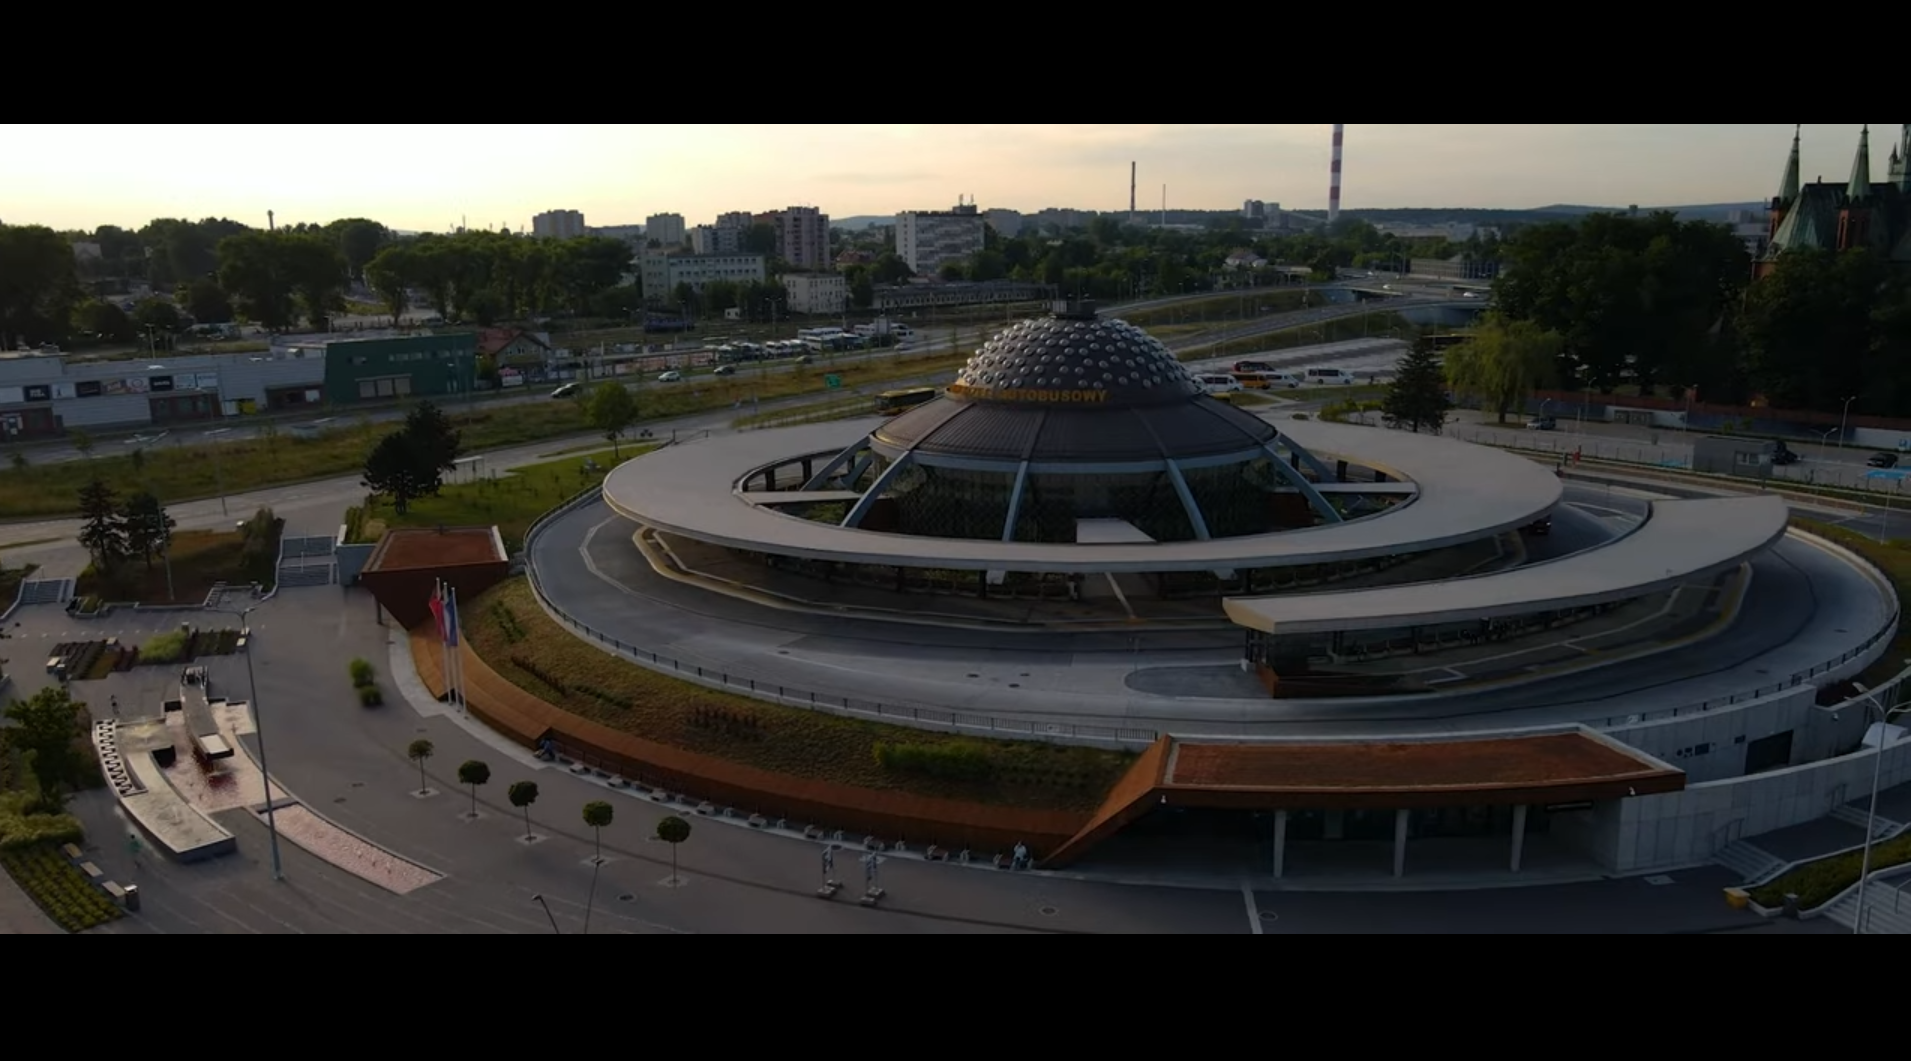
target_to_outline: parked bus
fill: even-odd
[[[895,416],[935,400],[941,395],[936,388],[918,388],[884,393],[878,397],[877,411],[880,416]]]

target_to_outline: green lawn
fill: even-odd
[[[1180,303],[1169,307],[1125,313],[1118,307],[1111,307],[1109,314],[1150,331],[1175,329],[1185,326],[1215,328],[1281,313],[1293,312],[1305,308],[1308,293],[1302,291],[1265,288],[1225,294],[1217,294],[1209,298]]]
[[[375,543],[388,529],[482,526],[497,526],[509,551],[519,550],[530,527],[562,502],[598,484],[621,462],[616,451],[608,447],[594,452],[570,456],[474,482],[461,482],[446,486],[439,497],[414,501],[403,516],[382,503],[371,509],[352,509],[344,519],[353,542]],[[621,448],[621,460],[626,461],[649,452],[656,447],[626,445]]]
[[[97,475],[123,496],[146,488],[168,504],[219,496],[221,481],[228,495],[278,486],[359,473],[372,446],[395,426],[347,418],[333,430],[316,438],[296,438],[286,434],[222,445],[161,446],[135,459],[126,447],[102,447],[81,463],[0,469],[0,520],[75,516],[78,492],[85,480]],[[666,419],[730,408],[750,402],[835,395],[825,378],[834,374],[843,388],[855,389],[952,370],[967,360],[965,356],[940,355],[920,358],[894,358],[839,368],[818,366],[770,377],[700,378],[678,386],[644,385],[636,395],[646,420]],[[504,449],[590,433],[579,402],[550,400],[500,406],[449,404],[444,407],[460,428],[466,453]]]
[[[825,713],[778,706],[706,689],[620,660],[579,639],[546,616],[524,579],[513,579],[485,595],[467,610],[467,628],[473,649],[511,683],[564,709],[618,730],[675,747],[787,775],[876,789],[1034,809],[1093,811],[1134,760],[1127,754],[1044,744],[985,741],[843,718]]]

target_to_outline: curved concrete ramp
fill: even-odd
[[[1646,521],[1628,535],[1603,547],[1558,560],[1474,578],[1354,592],[1237,599],[1226,602],[1227,615],[1237,624],[1266,634],[1297,635],[1396,629],[1509,618],[1547,611],[1587,608],[1644,597],[1735,568],[1781,541],[1788,531],[1790,512],[1785,500],[1774,496],[1655,502]]]

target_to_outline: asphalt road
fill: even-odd
[[[442,716],[425,718],[400,703],[372,712],[356,706],[340,661],[359,655],[383,662],[382,636],[367,598],[330,589],[293,590],[253,616],[256,691],[237,660],[213,661],[214,687],[255,698],[264,721],[278,787],[320,815],[446,878],[408,896],[392,895],[282,842],[283,884],[270,879],[268,834],[259,820],[242,811],[219,816],[240,841],[240,854],[211,864],[180,866],[127,847],[128,828],[108,795],[93,792],[74,801],[90,835],[87,856],[116,881],[140,886],[144,909],[100,934],[546,934],[554,929],[534,897],[543,896],[562,934],[601,934],[1214,934],[1645,934],[1750,930],[1783,931],[1727,909],[1719,896],[1730,875],[1708,870],[1678,875],[1669,886],[1623,881],[1482,893],[1321,895],[1255,890],[1259,884],[1196,889],[1110,884],[891,859],[880,870],[889,898],[876,910],[818,899],[821,847],[697,819],[673,888],[668,848],[649,841],[665,810],[501,749]],[[88,701],[150,702],[160,694],[151,671],[76,687]],[[607,864],[593,876],[593,839],[581,821],[581,806],[599,798],[613,802],[617,819],[603,837]],[[503,790],[518,780],[534,780],[542,790],[530,826],[542,841],[526,846],[522,816],[504,804]],[[479,820],[464,821],[471,796],[455,784],[456,764],[476,759],[493,765],[493,783],[478,791]],[[30,642],[78,637],[62,616],[39,609],[15,635]],[[426,780],[437,795],[417,799],[419,779],[403,748],[422,736],[437,745]],[[860,883],[856,851],[838,856],[837,878]]]
[[[1357,723],[1363,731],[1478,727],[1482,715],[1503,727],[1618,718],[1680,709],[1772,684],[1848,651],[1888,609],[1872,585],[1813,548],[1787,543],[1759,560],[1740,620],[1701,654],[1670,653],[1602,672],[1597,683],[1576,676],[1495,692],[1375,705],[1234,699],[1224,678],[1239,667],[1238,633],[1082,634],[947,630],[925,646],[909,627],[877,621],[771,610],[657,577],[629,542],[634,529],[599,503],[555,521],[535,543],[532,558],[547,593],[579,621],[622,642],[747,682],[815,692],[827,698],[1004,718],[1208,735],[1333,736]],[[1547,549],[1570,550],[1641,516],[1647,501],[1626,491],[1574,487],[1568,497],[1583,508],[1561,520],[1562,535]],[[1186,692],[1190,682],[1214,683],[1207,696]],[[1837,626],[1815,620],[1837,615]]]

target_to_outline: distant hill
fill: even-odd
[[[887,226],[895,224],[895,215],[864,215],[844,218],[831,218],[832,227],[849,231],[859,231],[871,228]]]

